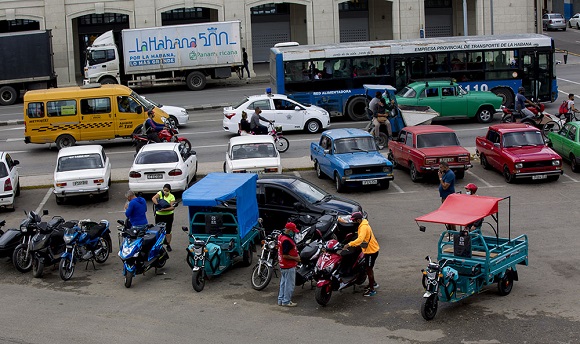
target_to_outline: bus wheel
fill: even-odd
[[[65,134],[64,135],[60,135],[55,142],[56,146],[59,150],[63,148],[70,147],[74,146],[76,141],[71,135]]]
[[[491,91],[495,94],[499,96],[503,99],[502,101],[502,105],[508,107],[506,108],[511,108],[513,103],[514,103],[514,95],[513,93],[510,89],[502,87],[500,88],[492,89]]]
[[[348,103],[347,110],[348,116],[354,121],[359,121],[368,120],[367,114],[365,110],[366,106],[366,101],[364,97],[356,97]]]

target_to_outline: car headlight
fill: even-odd
[[[515,166],[516,169],[520,169],[523,168],[523,163],[516,163]]]
[[[561,161],[559,160],[553,160],[552,163],[553,166],[559,166],[561,165]]]
[[[350,169],[346,169],[344,172],[345,176],[349,176],[352,175],[352,170]]]
[[[184,115],[187,115],[187,110],[184,109],[180,112]]]
[[[425,164],[429,165],[434,164],[438,161],[437,160],[436,158],[425,158]]]
[[[392,171],[391,167],[387,166],[383,166],[383,172],[388,173]]]

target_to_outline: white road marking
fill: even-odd
[[[558,80],[562,80],[563,81],[575,84],[580,85],[580,83],[578,82],[573,81],[561,78],[557,78]]]
[[[9,138],[11,139],[6,139],[5,142],[13,142],[20,141],[24,141],[24,139],[22,138]]]
[[[393,187],[395,187],[399,193],[404,193],[406,192],[395,183],[392,181],[390,182]]]
[[[53,189],[51,186],[47,192],[45,196],[42,200],[37,209],[36,208],[36,213],[39,214],[41,213],[41,210],[44,206],[48,200],[48,199],[52,193]]]
[[[12,154],[23,153],[27,153],[30,151],[8,151],[7,153]]]
[[[473,173],[471,171],[467,170],[466,172],[483,183],[488,187],[494,187],[494,186],[490,184],[486,181]]]
[[[568,178],[572,181],[576,183],[580,182],[579,181],[571,177],[567,174],[563,174],[563,176]]]
[[[0,131],[6,131],[21,130],[25,129],[25,127],[12,127],[8,128],[0,129]]]

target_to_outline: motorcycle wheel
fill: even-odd
[[[97,249],[98,250],[100,249],[99,253],[95,256],[95,261],[100,264],[104,263],[108,259],[110,251],[111,244],[110,239],[108,240],[104,238],[100,238],[99,243],[99,245]]]
[[[187,139],[183,139],[180,141],[180,145],[181,145],[185,146],[188,152],[191,151],[192,146],[189,140]]]
[[[158,268],[163,268],[165,265],[167,261],[168,257],[166,253],[164,251],[164,257],[159,259],[158,260],[156,266]]]
[[[193,288],[196,292],[200,292],[204,289],[205,283],[205,272],[203,268],[201,268],[192,274],[192,284]]]
[[[438,299],[436,294],[433,294],[423,300],[421,308],[421,314],[425,320],[432,320],[435,316],[437,312],[438,306]]]
[[[251,282],[252,288],[258,291],[262,290],[267,287],[271,280],[273,273],[273,269],[262,263],[263,264],[257,264],[253,269],[251,277]]]
[[[71,259],[72,258],[68,257],[66,258],[61,260],[59,264],[59,272],[61,279],[65,281],[66,281],[73,277],[75,266],[74,262],[71,266]]]
[[[378,137],[375,137],[375,142],[378,147],[379,150],[381,150],[387,147],[388,143],[388,137],[385,133],[381,132],[380,132]]]
[[[26,253],[27,245],[23,244],[19,244],[15,249],[12,257],[13,263],[16,269],[22,273],[26,273],[32,269],[32,256],[30,253],[26,259]]]
[[[133,274],[128,271],[124,271],[126,272],[124,278],[125,276],[124,285],[126,288],[130,288],[132,283],[133,275]]]
[[[289,147],[289,140],[284,137],[280,136],[280,137],[275,138],[275,142],[276,148],[278,151],[278,152],[283,153],[287,151]]]
[[[331,285],[326,285],[322,287],[317,287],[315,295],[315,298],[318,304],[322,306],[326,306],[330,300],[332,294],[332,290],[330,286]]]
[[[507,270],[504,275],[498,282],[498,289],[499,295],[503,296],[507,296],[511,291],[513,287],[513,275],[511,271],[512,270]]]
[[[33,257],[32,260],[32,273],[34,278],[41,278],[43,274],[44,265],[42,261],[39,259],[35,257]]]

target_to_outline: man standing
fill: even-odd
[[[149,224],[146,217],[147,207],[146,202],[144,198],[135,196],[134,191],[128,190],[125,194],[127,201],[125,208],[126,208],[125,214],[128,220],[131,227],[143,226]]]
[[[440,183],[439,186],[439,193],[441,198],[442,204],[447,197],[451,194],[455,193],[455,187],[454,189],[455,179],[455,175],[453,171],[449,167],[448,162],[440,162],[438,174]]]
[[[248,55],[245,48],[242,48],[243,56],[243,66],[241,70],[242,79],[244,74],[244,68],[247,72],[247,80],[249,80],[252,78],[250,77],[249,64]]]
[[[369,284],[366,288],[365,292],[362,296],[367,297],[374,296],[376,292],[375,288],[379,287],[375,281],[373,269],[378,256],[380,247],[367,220],[363,216],[362,212],[354,212],[351,216],[351,221],[358,223],[358,237],[344,246],[344,248],[360,246],[364,255],[365,259],[364,263],[369,282]],[[338,221],[344,221],[340,217]]]
[[[283,233],[278,238],[278,257],[281,273],[280,286],[278,298],[278,306],[294,307],[298,304],[291,301],[294,289],[295,283],[296,266],[300,259],[294,240],[294,235],[299,232],[294,223],[288,222],[285,226]]]
[[[262,111],[259,107],[256,107],[254,112],[250,120],[250,128],[254,133],[255,134],[267,134],[268,130],[266,126],[260,124],[260,120],[271,123],[272,122],[265,118],[260,115]]]

